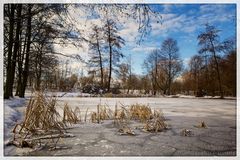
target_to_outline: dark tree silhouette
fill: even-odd
[[[160,63],[161,67],[165,72],[167,76],[167,80],[166,83],[168,87],[168,93],[166,94],[170,95],[171,93],[171,85],[175,77],[181,72],[182,68],[182,62],[180,58],[179,51],[179,49],[177,45],[177,41],[171,38],[169,38],[162,42],[160,53]]]
[[[218,35],[220,31],[213,26],[206,24],[205,29],[205,31],[199,35],[198,36],[198,43],[200,47],[199,52],[200,54],[205,53],[211,53],[213,57],[216,69],[218,82],[220,94],[220,97],[223,98],[224,96],[222,88],[221,74],[220,73],[218,53],[219,52],[222,50],[222,45],[219,41],[219,35]]]
[[[123,56],[123,55],[120,51],[121,48],[124,43],[124,39],[120,36],[118,34],[118,30],[116,22],[110,19],[107,19],[104,26],[104,33],[107,44],[108,44],[107,49],[109,52],[109,70],[108,83],[107,90],[110,91],[110,90],[112,75],[113,66],[116,66],[117,64]]]
[[[104,42],[103,36],[103,32],[102,28],[101,28],[96,25],[94,25],[94,27],[92,29],[92,33],[90,35],[90,41],[89,39],[90,45],[90,50],[91,48],[90,57],[91,55],[90,63],[91,67],[93,64],[93,67],[99,67],[100,69],[100,78],[101,76],[100,84],[103,89],[104,85],[104,63],[106,60],[104,58],[103,51],[102,53],[103,47],[103,40]]]

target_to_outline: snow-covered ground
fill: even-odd
[[[13,135],[12,130],[16,123],[17,123],[23,120],[23,116],[25,108],[26,100],[25,98],[21,98],[16,97],[5,100],[4,101],[3,105],[4,121],[4,142],[2,143],[6,144],[7,143],[9,139],[11,139]],[[4,147],[4,152],[8,152],[11,150],[15,151],[15,149],[12,145],[11,147]]]
[[[14,97],[16,98],[12,98],[8,100],[4,100],[4,129],[7,130],[5,129],[9,130],[17,121],[21,119],[22,115],[21,111],[19,111],[19,107],[25,106],[24,105],[26,100],[24,99],[26,98],[20,98]]]
[[[92,94],[77,92],[50,92],[46,93],[47,96],[62,97],[90,97],[91,95]]]

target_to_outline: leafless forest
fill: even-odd
[[[120,50],[127,43],[118,32],[119,21],[109,16],[110,10],[114,10],[114,14],[121,14],[126,17],[135,19],[139,24],[138,31],[141,35],[137,38],[136,43],[140,43],[151,30],[151,23],[150,19],[154,17],[159,19],[159,25],[161,25],[161,13],[155,12],[147,5],[85,5],[73,4],[69,5],[61,4],[4,4],[4,98],[8,99],[14,95],[23,97],[26,89],[58,91],[71,91],[76,86],[80,91],[97,94],[104,93],[120,94],[123,89],[125,94],[133,94],[129,91],[137,90],[139,94],[148,94],[152,95],[161,94],[189,94],[199,96],[209,95],[212,96],[236,96],[236,50],[235,37],[221,41],[220,42],[221,32],[216,25],[207,24],[202,26],[202,33],[195,37],[198,41],[199,50],[197,54],[191,57],[187,67],[183,67],[183,63],[179,53],[180,47],[174,37],[166,38],[160,45],[153,49],[142,65],[145,71],[145,75],[138,75],[133,72],[131,64],[132,60],[130,56],[124,61],[120,61],[124,56]],[[77,28],[73,19],[68,15],[68,6],[79,8],[80,7],[91,15],[104,14],[105,19],[102,19],[103,26],[93,25],[90,36],[86,37],[82,36],[84,31]],[[62,45],[71,44],[79,48],[83,42],[87,42],[89,46],[89,52],[90,60],[86,62],[85,60],[81,58],[81,53],[77,54],[68,55],[54,51],[53,44],[58,44]],[[64,57],[69,57],[87,65],[88,67],[87,74],[81,74],[79,76],[71,72],[71,66],[68,61],[60,63],[59,59]],[[83,72],[83,69],[79,68],[79,72]]]

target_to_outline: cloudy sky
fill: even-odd
[[[127,56],[131,55],[133,67],[133,72],[137,74],[143,74],[144,70],[142,66],[144,60],[152,49],[156,48],[160,48],[162,42],[169,37],[176,39],[180,50],[179,52],[186,66],[190,57],[196,54],[198,50],[197,39],[198,34],[204,30],[204,24],[208,23],[215,26],[221,30],[220,35],[221,40],[230,38],[236,35],[236,6],[229,4],[206,4],[202,5],[196,4],[186,4],[166,5],[156,4],[151,6],[151,8],[162,16],[162,24],[158,22],[158,18],[154,17],[151,20],[152,30],[143,40],[140,44],[137,43],[138,31],[138,24],[135,20],[124,17],[120,15],[116,17],[121,24],[119,31],[119,35],[125,39],[126,45],[122,49],[122,53]],[[72,19],[78,28],[84,31],[82,36],[88,36],[88,30],[92,24],[96,24],[101,25],[101,17],[93,17],[85,10],[70,7],[69,9]],[[88,47],[87,43],[82,43],[82,47],[67,46],[63,47],[55,45],[55,49],[65,54],[80,54],[83,58],[87,60]],[[72,62],[73,68],[77,66],[76,71],[83,65],[78,62]]]

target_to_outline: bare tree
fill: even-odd
[[[123,56],[123,55],[120,51],[121,48],[124,43],[124,39],[116,33],[118,33],[118,31],[117,24],[111,19],[107,19],[105,24],[104,27],[104,34],[106,39],[107,45],[108,43],[108,48],[107,48],[109,52],[109,70],[108,83],[107,90],[110,91],[111,81],[112,76],[113,66],[116,66],[117,64]]]
[[[17,84],[17,90],[16,94],[23,98],[29,81],[32,83],[32,74],[29,80],[30,72],[33,73],[31,66],[33,66],[33,58],[38,56],[33,56],[34,53],[38,53],[41,60],[42,54],[50,54],[45,47],[56,43],[62,45],[70,43],[76,46],[81,46],[82,40],[87,41],[82,35],[79,29],[74,25],[73,20],[66,8],[72,5],[56,4],[6,4],[4,7],[4,65],[5,68],[4,73],[5,74],[4,81],[5,81],[4,88],[4,98],[9,98],[12,94],[14,83]],[[109,60],[108,91],[109,90],[112,76],[113,67],[116,66],[119,60],[122,55],[119,51],[124,42],[117,33],[116,25],[112,23],[110,19],[116,15],[120,14],[136,20],[139,24],[138,31],[141,33],[140,40],[150,31],[150,17],[155,16],[155,12],[151,10],[150,6],[145,4],[127,5],[117,5],[119,4],[107,5],[84,5],[90,8],[90,14],[94,9],[97,16],[102,13],[96,11],[105,12],[106,8],[112,12],[114,11],[113,16],[107,20],[104,32],[103,32],[106,36],[105,38],[110,59]],[[36,31],[46,28],[47,26],[51,26],[56,32],[55,36],[50,37],[51,41],[46,40],[43,45],[38,42],[39,32]],[[102,85],[105,78],[104,69],[101,69],[101,83]],[[64,55],[61,53],[51,52],[51,54]],[[52,31],[46,33],[52,36]],[[17,77],[17,81],[15,82],[15,77]],[[107,26],[114,26],[112,27],[106,27]],[[78,4],[73,6],[79,6]]]
[[[12,62],[12,52],[14,35],[14,31],[15,13],[14,15],[15,9],[15,4],[7,4],[8,8],[7,9],[8,13],[5,13],[9,15],[4,17],[9,19],[9,30],[8,37],[7,52],[6,56],[7,56],[6,76],[6,80],[4,94],[4,98],[8,99],[12,94],[11,75],[12,70],[11,66]]]
[[[85,10],[85,12],[88,12],[90,16],[92,16],[101,17],[102,15],[106,16],[106,13],[117,22],[120,22],[119,17],[122,18],[132,19],[138,23],[138,32],[140,33],[137,38],[137,43],[139,44],[143,41],[144,37],[148,35],[148,34],[151,30],[152,26],[151,25],[151,20],[152,18],[157,19],[157,24],[158,22],[160,26],[161,25],[162,17],[160,13],[155,11],[154,10],[149,4],[78,4],[73,6],[80,8]]]
[[[90,49],[92,50],[90,55],[91,57],[90,61],[90,65],[93,65],[94,68],[95,66],[100,68],[100,78],[101,76],[100,84],[103,89],[104,85],[104,70],[103,72],[104,62],[105,61],[104,59],[102,51],[103,45],[103,43],[102,45],[104,39],[103,38],[102,28],[99,27],[95,25],[92,29],[92,34],[90,34],[90,38],[92,38],[89,40],[90,44]]]
[[[159,50],[157,49],[153,50],[152,50],[149,55],[144,61],[144,66],[146,70],[147,68],[147,71],[149,74],[151,78],[152,89],[153,95],[156,95],[159,85],[158,84],[158,68],[159,54]]]
[[[236,59],[237,57],[236,50],[233,50],[226,54],[224,59],[221,60],[220,65],[221,68],[223,72],[224,77],[223,78],[222,82],[225,89],[225,94],[227,94],[231,96],[236,96],[237,84],[236,82],[237,78],[236,74],[237,66],[236,68],[237,63]]]
[[[128,83],[129,73],[129,69],[128,64],[124,63],[121,63],[119,66],[118,77],[121,81],[121,86],[124,90],[128,88]]]
[[[145,59],[144,64],[145,68],[146,68],[151,80],[152,90],[153,95],[157,95],[155,94],[159,91],[162,91],[164,95],[165,93],[166,95],[167,87],[167,75],[165,69],[165,63],[166,63],[165,59],[163,60],[160,54],[160,49],[156,49],[152,50],[147,58]]]
[[[196,96],[200,96],[201,93],[199,92],[201,91],[200,86],[200,75],[203,68],[203,58],[201,56],[197,55],[196,55],[191,58],[189,63],[191,75],[193,76],[194,82],[195,88],[194,86],[195,94]]]
[[[219,88],[221,98],[223,98],[224,97],[222,89],[221,75],[220,72],[219,64],[218,60],[219,58],[217,54],[219,52],[222,50],[222,46],[220,42],[219,41],[219,36],[218,34],[219,32],[220,31],[213,26],[209,26],[211,25],[206,24],[205,29],[205,31],[199,35],[198,36],[198,43],[200,47],[199,52],[200,54],[205,53],[211,53],[213,57],[217,74],[217,76]]]
[[[28,83],[28,79],[31,65],[34,60],[30,58],[37,50],[40,54],[39,50],[43,45],[41,53],[46,53],[46,50],[42,50],[56,42],[52,40],[57,38],[59,42],[61,38],[62,39],[73,39],[70,33],[71,33],[72,29],[62,25],[66,21],[59,21],[61,16],[60,14],[64,12],[66,8],[60,4],[5,4],[4,7],[4,38],[4,50],[5,68],[4,72],[6,75],[4,87],[4,98],[8,98],[12,96],[13,88],[16,83],[17,89],[16,94],[23,98]],[[43,30],[46,34],[45,41],[46,43],[42,44],[42,40],[38,38],[40,36],[38,30]],[[15,77],[17,77],[17,81],[15,83]],[[49,30],[50,27],[53,30]],[[53,37],[53,33],[55,33]]]
[[[168,95],[172,94],[171,93],[171,85],[174,79],[180,73],[182,69],[182,62],[180,58],[179,51],[179,49],[177,45],[177,41],[171,38],[169,38],[162,42],[160,53],[160,60],[159,64],[164,71],[167,76],[167,80],[166,83],[168,87]]]

